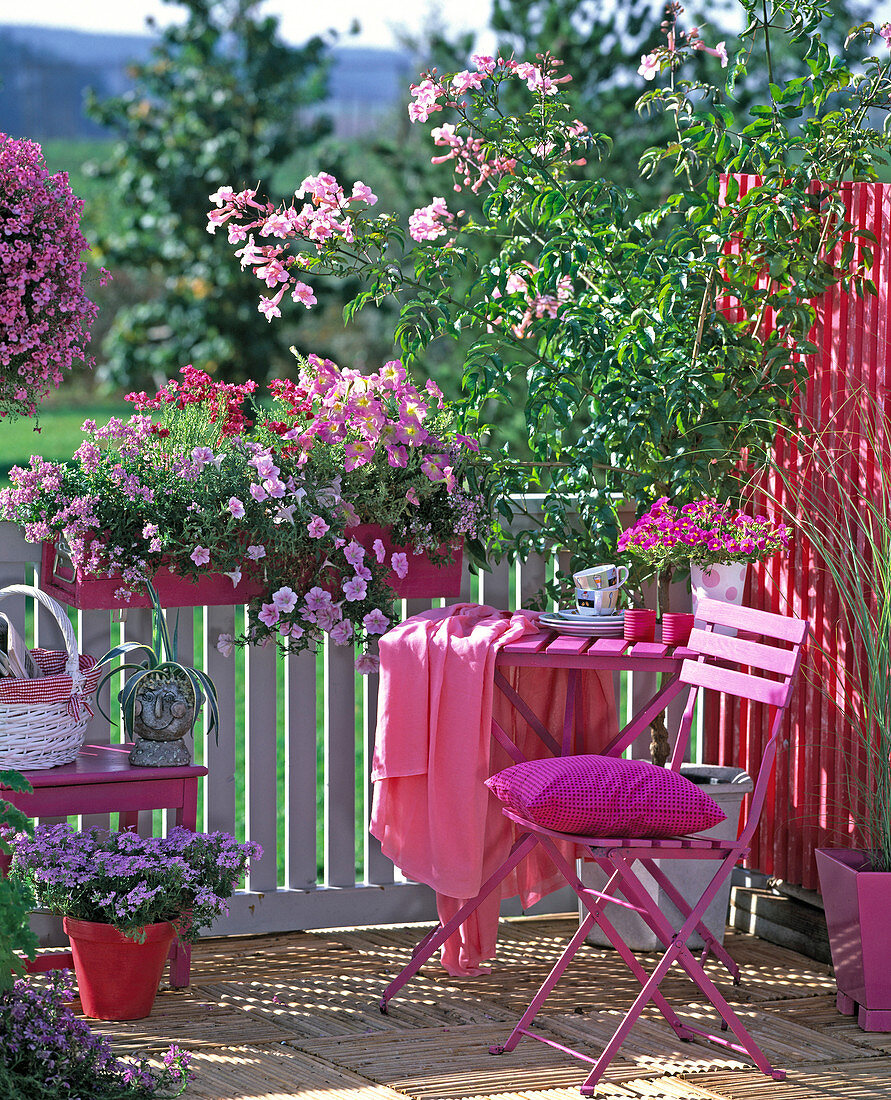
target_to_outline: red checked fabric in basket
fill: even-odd
[[[69,655],[63,651],[44,650],[39,648],[30,651],[45,676],[38,680],[0,678],[0,704],[14,705],[35,704],[64,704],[69,715],[76,720],[80,718],[82,707],[91,717],[93,713],[88,701],[96,689],[101,672],[101,668],[93,657],[83,654],[79,655],[79,668],[83,681],[79,688],[72,684],[72,679],[65,671]]]
[[[514,812],[542,827],[571,834],[604,837],[661,837],[682,835],[710,828],[726,818],[716,802],[690,781],[676,772],[639,760],[625,760],[596,755],[579,755],[570,757],[541,759],[519,763],[489,778],[486,783],[495,796]]]
[[[37,679],[0,679],[0,768],[27,771],[49,768],[72,762],[79,753],[92,712],[88,701],[96,689],[101,670],[94,658],[79,653],[76,636],[64,608],[44,592],[31,586],[15,584],[0,589],[0,601],[10,597],[22,597],[40,604],[53,616],[65,642],[65,651],[33,650],[32,655],[46,675]]]

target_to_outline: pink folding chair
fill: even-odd
[[[697,610],[698,628],[693,630],[687,647],[700,655],[683,663],[679,679],[689,687],[687,705],[668,769],[657,769],[641,762],[589,757],[534,761],[513,766],[488,781],[495,794],[506,804],[503,812],[542,844],[565,879],[579,897],[588,914],[504,1044],[489,1049],[494,1055],[512,1051],[523,1037],[534,1038],[594,1065],[580,1091],[590,1096],[646,1005],[652,1001],[681,1040],[702,1038],[752,1059],[758,1068],[776,1080],[785,1079],[785,1070],[774,1069],[704,969],[705,956],[713,952],[739,983],[739,969],[702,923],[703,914],[737,863],[747,855],[764,804],[778,744],[783,715],[790,698],[808,628],[803,620],[705,600]],[[709,810],[702,791],[688,790],[678,770],[686,752],[693,707],[702,688],[772,706],[773,718],[744,822],[735,842],[690,836],[683,827],[668,835],[673,823]],[[531,1031],[532,1022],[596,922],[639,982],[641,990],[597,1060]],[[718,1012],[722,1035],[683,1022],[658,989],[673,963],[677,963]],[[621,938],[606,913],[613,904],[636,910],[660,940],[665,953],[649,974]],[[706,889],[692,905],[676,892],[654,861],[664,859],[710,860],[716,869]],[[575,841],[579,855],[594,861],[606,875],[607,883],[601,891],[583,886],[573,862],[566,859],[556,845],[555,841]],[[679,926],[671,924],[638,876],[641,867],[660,883],[680,913]],[[698,960],[686,943],[695,929],[707,944]],[[583,773],[597,775],[597,783],[581,790],[572,780]],[[605,806],[605,782],[612,780],[618,785],[609,806]],[[746,632],[746,639],[714,631],[717,626]],[[603,822],[625,820],[623,827],[603,830]],[[593,822],[593,827],[578,828],[578,822]]]

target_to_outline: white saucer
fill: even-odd
[[[583,614],[576,609],[562,609],[554,613],[547,613],[541,617],[556,620],[560,620],[568,623],[588,625],[594,623],[602,624],[607,623],[624,623],[624,612],[620,611],[610,615],[602,615],[596,616]]]

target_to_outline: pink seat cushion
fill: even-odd
[[[725,819],[724,811],[703,790],[679,773],[639,760],[627,760],[595,755],[580,755],[560,758],[547,758],[520,763],[490,777],[486,783],[495,796],[514,812],[545,828],[572,834],[606,837],[661,837],[687,834],[710,828]]]

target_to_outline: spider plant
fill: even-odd
[[[127,670],[133,670],[133,674],[126,680],[118,697],[126,731],[133,731],[138,690],[147,677],[167,673],[172,678],[184,675],[192,689],[196,717],[206,699],[209,711],[208,734],[219,731],[219,710],[216,690],[212,681],[204,671],[182,664],[178,659],[178,620],[171,636],[156,590],[150,582],[146,582],[153,609],[152,645],[133,641],[124,642],[114,647],[100,659],[101,665],[127,655],[143,654],[144,660],[135,662],[128,660],[106,674],[97,686],[97,698],[102,687],[114,676]],[[103,715],[111,721],[111,717],[102,710]]]

